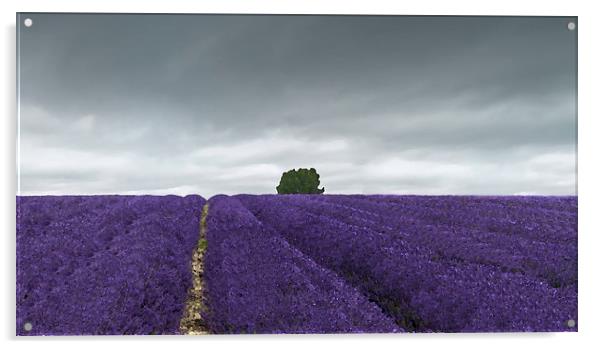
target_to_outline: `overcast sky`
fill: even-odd
[[[99,15],[21,14],[19,20],[20,106],[19,183],[21,195],[58,194],[199,194],[274,193],[282,172],[292,168],[316,167],[327,193],[469,194],[576,194],[576,31],[566,29],[572,18],[310,16],[170,15]],[[34,20],[31,28],[23,25],[25,17]]]

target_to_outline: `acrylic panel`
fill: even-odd
[[[149,335],[378,333],[453,332],[577,332],[577,17],[151,14],[17,13],[17,86],[16,335]]]

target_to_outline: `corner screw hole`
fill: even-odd
[[[573,22],[569,22],[567,26],[568,30],[572,31],[576,29],[576,24]]]
[[[28,332],[32,330],[32,324],[30,322],[26,322],[24,325],[24,330]]]

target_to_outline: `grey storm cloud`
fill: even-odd
[[[501,194],[576,194],[576,47],[576,31],[567,30],[570,17],[475,17],[190,15],[54,14],[19,14],[19,22],[32,17],[33,27],[19,27],[20,122],[19,139],[20,194],[193,193],[209,196],[219,193],[273,193],[282,172],[290,168],[316,166],[329,193]]]

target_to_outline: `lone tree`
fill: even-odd
[[[320,194],[324,193],[324,186],[320,190],[318,187],[320,184],[319,175],[314,168],[307,169],[301,168],[297,170],[293,169],[283,173],[279,185],[276,187],[278,194]]]

